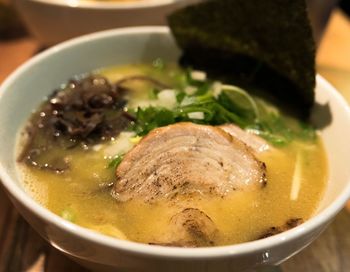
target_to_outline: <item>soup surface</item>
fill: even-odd
[[[148,201],[135,197],[126,201],[117,201],[111,192],[116,180],[115,169],[127,152],[140,143],[141,138],[154,128],[152,127],[142,131],[125,126],[122,132],[96,141],[87,141],[64,148],[59,144],[50,146],[40,160],[54,162],[61,159],[70,167],[61,171],[38,166],[38,163],[28,159],[22,159],[18,166],[21,173],[24,187],[37,201],[58,215],[81,226],[115,237],[145,243],[173,245],[168,236],[172,231],[171,221],[174,216],[189,208],[203,212],[215,226],[215,235],[211,236],[210,245],[225,245],[246,242],[269,236],[288,229],[310,218],[315,212],[322,198],[327,180],[327,161],[321,139],[317,135],[312,140],[296,137],[283,144],[264,140],[269,149],[253,152],[256,159],[266,164],[266,184],[257,190],[233,190],[220,197],[214,194],[198,193],[189,197],[185,194],[171,198],[160,198],[156,201]],[[92,74],[105,77],[111,83],[119,82],[127,77],[135,79],[123,82],[125,103],[122,110],[134,113],[135,109],[156,108],[174,109],[181,95],[180,88],[189,97],[200,89],[196,84],[191,85],[183,80],[187,73],[172,65],[164,65],[158,60],[151,65],[145,64],[106,68],[94,71]],[[23,152],[33,135],[26,128],[19,138],[19,153]],[[187,122],[202,123],[207,113],[198,111],[189,113]],[[27,127],[33,126],[43,114],[43,109],[48,102],[44,103],[30,119]],[[205,74],[200,72],[192,72],[193,79],[200,81],[205,80]],[[292,128],[298,122],[286,116],[285,120]],[[158,82],[136,79],[143,76],[150,77]],[[46,134],[39,130],[35,137],[39,138]],[[274,106],[269,106],[270,111],[278,111]],[[215,89],[217,82],[209,88]],[[192,246],[186,244],[179,246]],[[192,245],[201,246],[206,244]]]

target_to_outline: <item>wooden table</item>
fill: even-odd
[[[87,271],[65,257],[36,234],[16,211],[0,187],[0,272],[17,272],[21,271],[34,272],[44,271],[48,272],[69,271]],[[342,211],[326,231],[309,247],[283,264],[275,271],[286,272],[302,271],[307,272],[345,272],[350,271],[350,204]],[[334,84],[350,103],[350,24],[340,12],[336,11],[332,16],[330,24],[318,53],[318,71]],[[19,65],[32,56],[39,50],[39,46],[35,40],[29,37],[18,39],[0,43],[0,82]]]

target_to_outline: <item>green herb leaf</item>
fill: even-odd
[[[60,216],[64,219],[68,221],[73,222],[75,221],[75,216],[73,212],[69,209],[66,209],[62,211]]]
[[[154,60],[152,64],[153,67],[158,70],[164,70],[165,66],[166,66],[164,60],[162,58],[158,58]]]
[[[140,108],[139,107],[136,111],[136,119],[137,121],[133,127],[133,129],[137,134],[141,136],[145,135],[152,130],[158,127],[164,126],[175,123],[175,118],[174,113],[170,110],[164,108],[158,107],[153,107],[151,106],[144,109]]]
[[[210,80],[204,80],[196,83],[196,87],[202,90],[190,95],[185,93],[186,85],[183,85],[183,89],[176,90],[177,98],[177,106],[171,110],[161,107],[152,106],[144,108],[130,109],[129,113],[135,116],[136,121],[132,128],[139,136],[145,135],[156,128],[172,124],[178,122],[183,122],[190,121],[195,123],[211,125],[220,125],[228,123],[232,123],[236,124],[242,128],[250,130],[277,146],[281,146],[286,145],[294,139],[307,140],[314,140],[316,136],[315,131],[311,126],[305,123],[300,123],[288,121],[274,106],[252,96],[246,91],[239,87],[231,85],[221,85],[219,92],[214,91],[214,83]],[[193,86],[194,82],[189,78],[190,70],[185,70],[187,86]],[[199,113],[203,113],[203,118],[190,118],[191,113]],[[116,163],[120,162],[118,158]]]
[[[124,156],[125,155],[117,155],[117,157],[116,155],[108,165],[108,168],[113,168],[113,169],[117,168],[122,161]]]
[[[160,92],[160,90],[156,88],[151,88],[149,91],[148,95],[149,99],[154,100],[156,100],[159,92]]]

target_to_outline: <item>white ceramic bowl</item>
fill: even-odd
[[[192,3],[198,2],[198,0],[130,0],[121,2],[90,0],[12,0],[31,33],[45,46],[52,45],[77,36],[102,30],[121,27],[147,25],[164,25],[166,21],[166,16],[176,9]]]
[[[119,240],[99,234],[71,223],[52,213],[34,201],[23,189],[17,174],[14,149],[17,133],[25,121],[46,95],[50,93],[73,75],[84,73],[100,67],[150,61],[158,57],[171,61],[177,61],[179,52],[168,29],[164,27],[141,27],[107,31],[85,36],[60,44],[38,55],[19,68],[1,85],[0,93],[0,177],[5,188],[17,209],[36,230],[55,247],[86,266],[102,271],[112,271],[117,268],[121,271],[241,271],[258,267],[278,264],[299,251],[316,239],[346,202],[350,195],[350,146],[348,140],[350,136],[350,111],[345,101],[332,86],[318,75],[317,80],[316,97],[318,103],[329,105],[333,119],[331,124],[322,130],[322,135],[329,158],[330,178],[323,201],[316,215],[305,223],[291,230],[263,240],[229,246],[193,249],[160,247]],[[316,122],[322,122],[325,112],[321,107],[316,107],[312,115]]]

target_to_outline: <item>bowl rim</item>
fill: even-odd
[[[92,0],[88,0],[84,1],[80,0],[23,0],[26,1],[30,1],[43,4],[76,9],[97,10],[119,10],[142,9],[149,9],[166,6],[181,2],[185,2],[187,0],[131,0],[123,2],[102,1]]]
[[[165,247],[145,244],[113,238],[79,226],[65,220],[38,203],[18,185],[14,182],[6,172],[4,163],[0,161],[0,181],[8,193],[38,217],[45,221],[50,223],[74,236],[78,236],[82,239],[117,250],[152,257],[161,257],[171,259],[200,259],[217,258],[239,256],[259,251],[266,251],[281,244],[287,243],[315,230],[323,225],[327,225],[328,221],[338,213],[346,203],[350,196],[350,180],[341,194],[338,195],[335,200],[318,214],[299,226],[285,232],[263,239],[239,244],[204,248],[190,248]],[[12,73],[0,86],[0,102],[5,93],[10,92],[9,88],[23,73],[47,58],[61,51],[68,50],[73,47],[79,46],[92,40],[102,40],[106,38],[113,37],[133,35],[151,34],[170,35],[170,31],[168,27],[158,26],[142,26],[108,30],[85,35],[77,38],[72,39],[52,47],[38,54],[23,64]],[[317,84],[324,87],[334,98],[337,102],[346,112],[347,119],[350,119],[350,108],[345,100],[337,90],[321,76],[317,74]]]

